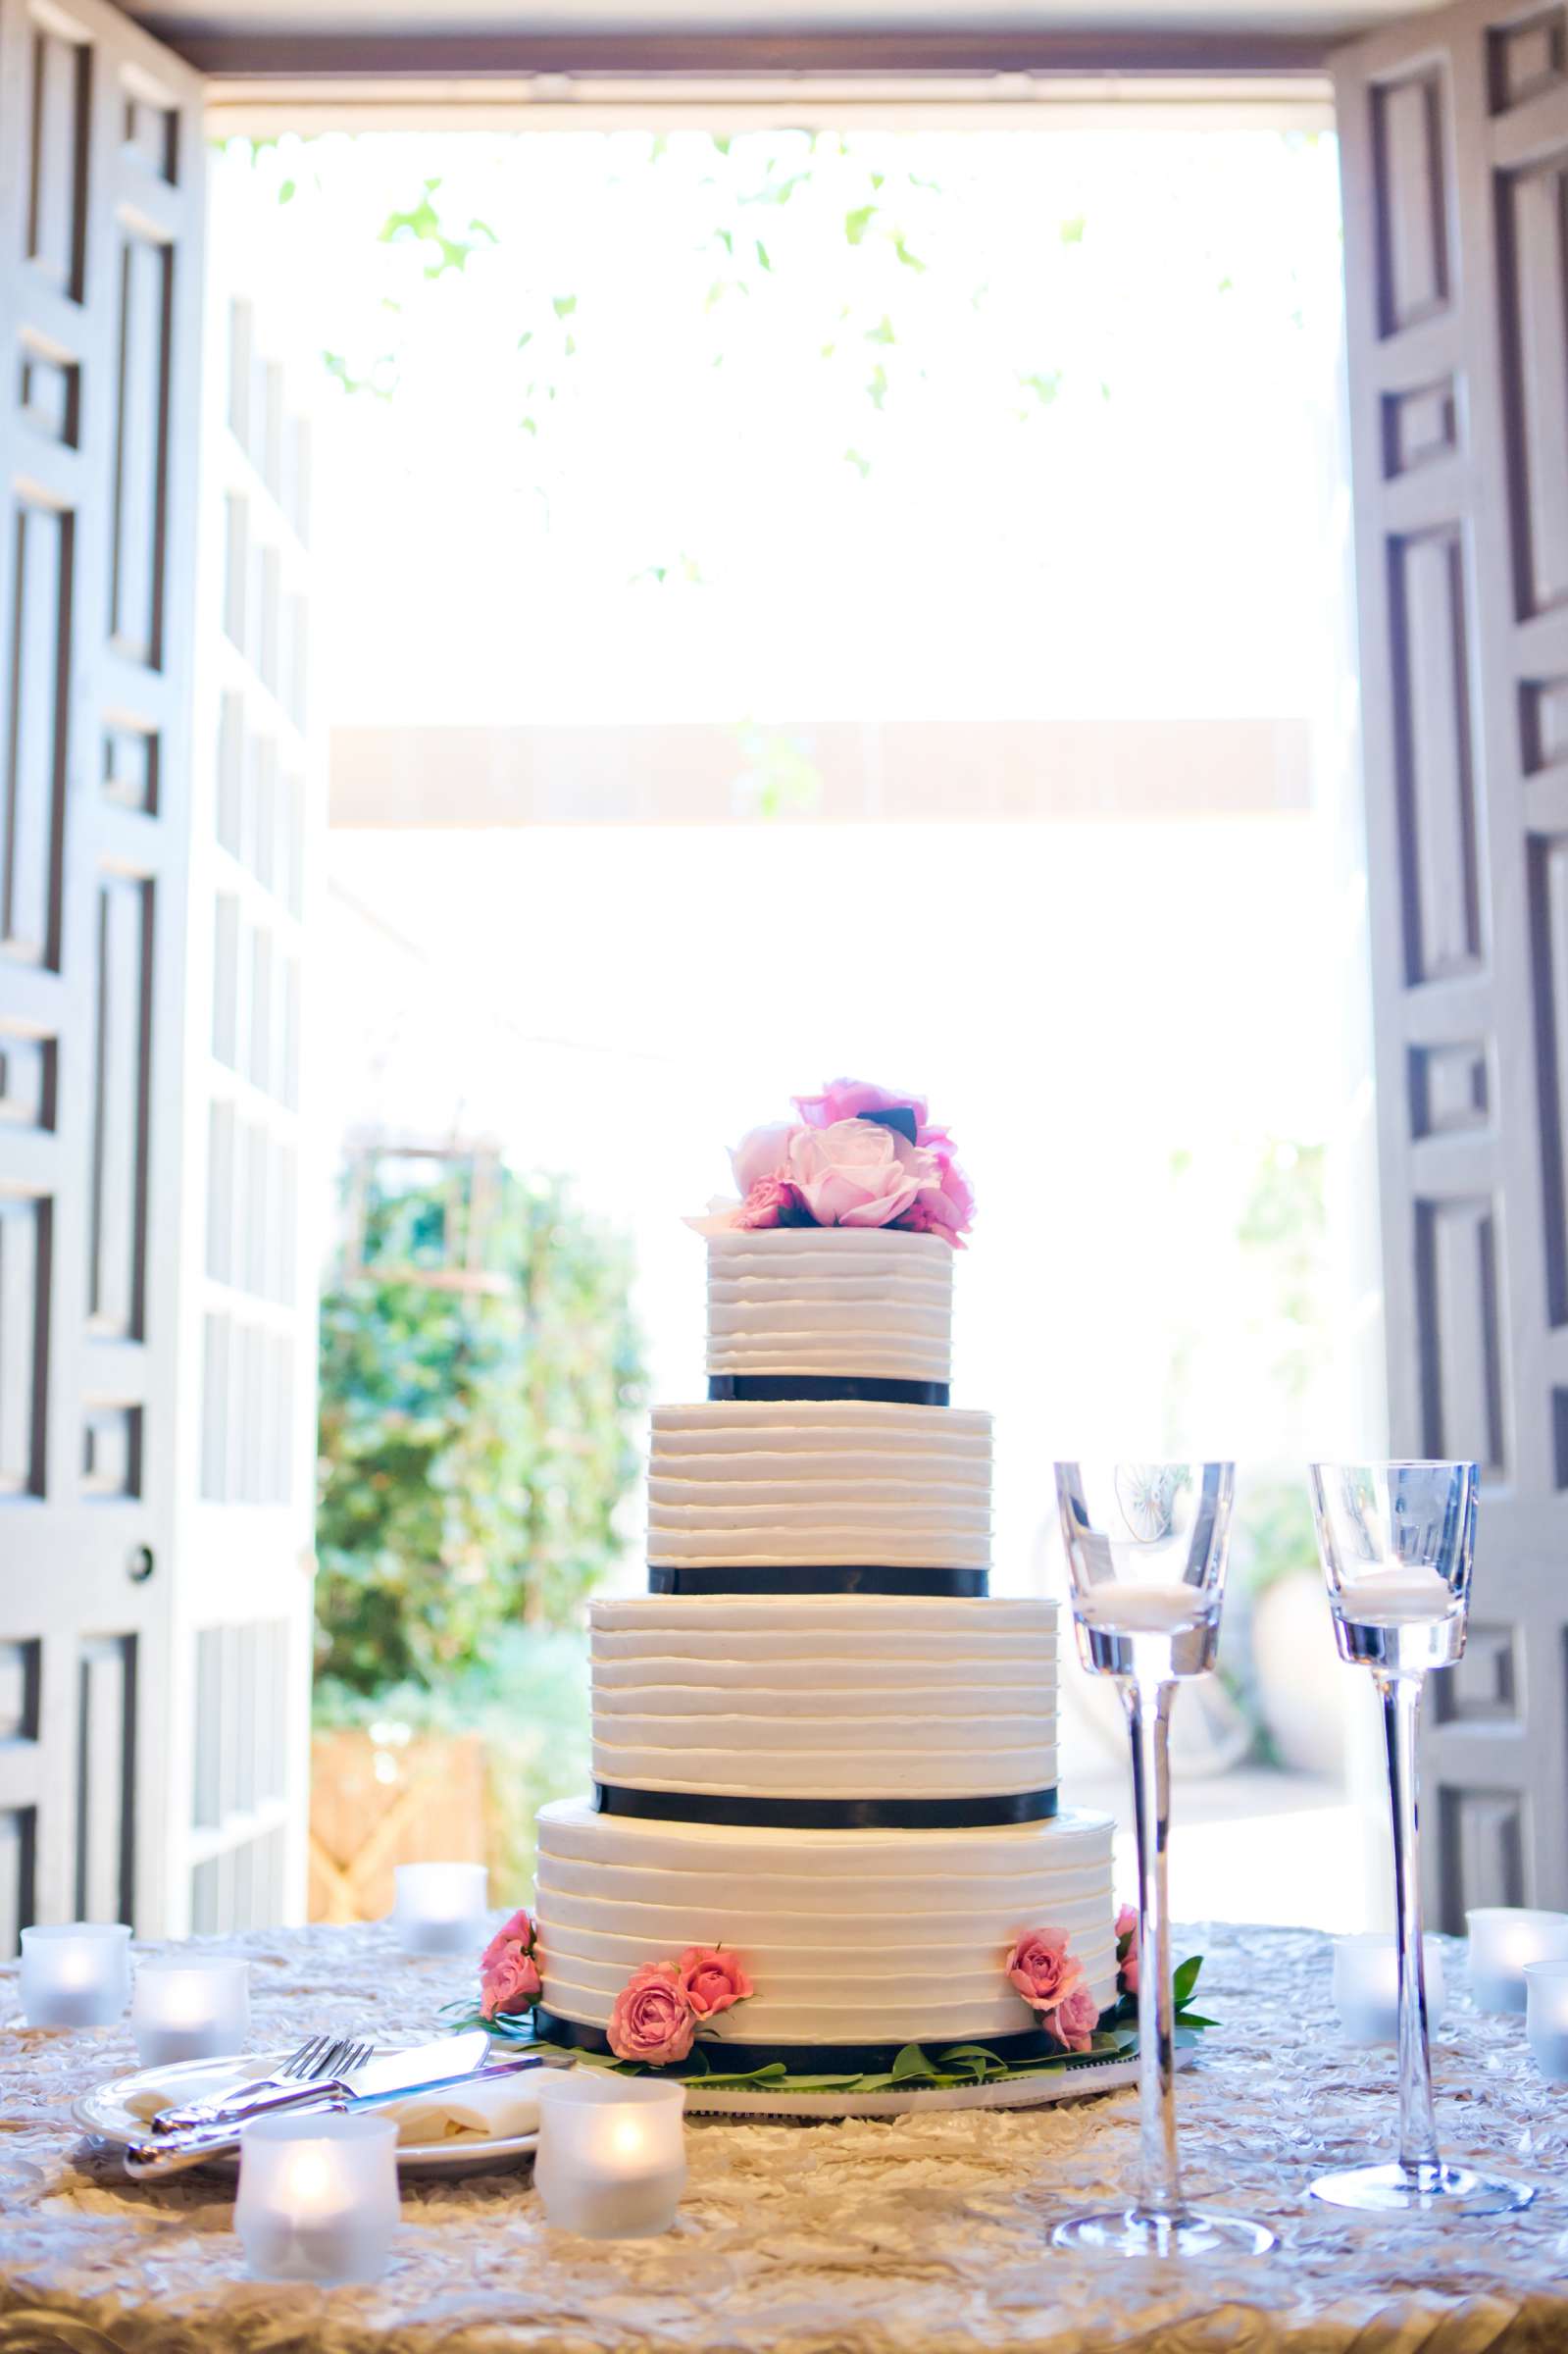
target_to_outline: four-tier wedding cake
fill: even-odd
[[[949,1139],[916,1099],[843,1080],[797,1104],[798,1121],[753,1133],[733,1155],[741,1200],[697,1221],[708,1247],[708,1402],[655,1410],[649,1487],[649,1594],[591,1605],[593,1797],[544,1808],[538,1828],[538,2031],[548,2039],[660,2064],[685,2059],[697,2032],[721,2042],[726,2067],[884,2070],[912,2041],[932,2050],[975,2039],[1012,2063],[1084,2041],[1083,2023],[1117,1997],[1109,1818],[1058,1808],[1056,1606],[989,1597],[990,1416],[948,1406],[953,1255],[973,1203]]]

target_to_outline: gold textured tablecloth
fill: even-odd
[[[69,2103],[84,2087],[135,2065],[128,2030],[37,2034],[21,2028],[15,1969],[0,1972],[0,2354],[627,2354],[648,2346],[698,2354],[926,2354],[1127,2347],[1169,2354],[1355,2348],[1355,2354],[1515,2354],[1567,2347],[1568,2095],[1546,2089],[1528,2057],[1521,2021],[1480,2020],[1468,2009],[1460,1948],[1447,1957],[1459,1999],[1438,2045],[1439,2115],[1447,2155],[1486,2158],[1541,2184],[1535,2210],[1469,2227],[1367,2222],[1310,2206],[1306,2183],[1322,2167],[1388,2153],[1393,2125],[1392,2055],[1340,2050],[1334,2036],[1327,1940],[1304,1932],[1227,1927],[1190,1936],[1208,1952],[1203,2004],[1225,2021],[1179,2091],[1190,2187],[1272,2221],[1284,2243],[1272,2259],[1169,2266],[1061,2257],[1047,2246],[1050,2224],[1071,2207],[1117,2193],[1136,2153],[1137,2095],[1126,2091],[1032,2113],[968,2113],[811,2126],[706,2122],[690,2129],[690,2183],[676,2231],[656,2241],[592,2245],[549,2230],[524,2167],[499,2175],[410,2185],[393,2267],[379,2286],[326,2291],[248,2280],[224,2180],[204,2175],[136,2187],[72,2124]],[[409,2041],[432,2032],[437,2005],[463,1989],[463,1970],[402,1959],[377,1927],[262,1933],[234,1943],[252,1956],[256,2048],[335,2023]]]

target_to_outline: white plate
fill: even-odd
[[[828,2121],[966,2109],[1019,2109],[1084,2098],[1137,2084],[1138,2063],[1136,2058],[1094,2062],[1034,2078],[971,2085],[839,2093],[771,2092],[764,2088],[703,2091],[700,2081],[688,2082],[686,2112],[691,2115]],[[1197,2056],[1193,2050],[1179,2050],[1175,2056],[1177,2068],[1189,2067]]]
[[[73,2117],[89,2134],[122,2148],[149,2131],[148,2121],[130,2104],[148,2093],[162,2094],[168,2107],[225,2092],[241,2074],[260,2077],[273,2072],[288,2055],[282,2052],[230,2059],[204,2060],[143,2071],[112,2080],[79,2097],[73,2105]],[[513,2166],[537,2145],[535,2131],[516,2136],[403,2144],[397,2150],[399,2173],[411,2175],[467,2175]],[[232,2171],[237,2167],[237,2151],[213,2158],[211,2165]]]

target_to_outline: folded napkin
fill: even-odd
[[[397,2119],[400,2144],[473,2141],[515,2137],[537,2130],[539,2070],[466,2087],[460,2084],[385,2106],[384,2112]]]

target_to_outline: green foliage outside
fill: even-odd
[[[430,1692],[484,1666],[506,1627],[563,1628],[618,1554],[615,1515],[636,1470],[631,1424],[645,1393],[638,1340],[628,1306],[630,1259],[623,1242],[576,1209],[559,1181],[500,1172],[476,1267],[462,1288],[445,1288],[453,1262],[465,1259],[448,1228],[470,1211],[445,1182],[372,1197],[365,1210],[360,1267],[328,1293],[322,1305],[318,1617],[318,1674],[329,1683],[368,1697],[401,1686]]]
[[[322,1305],[316,1719],[319,1729],[362,1729],[391,1752],[419,1735],[478,1734],[485,1748],[490,1790],[488,1855],[497,1898],[521,1897],[531,1881],[537,1806],[579,1792],[588,1780],[585,1638],[577,1624],[581,1603],[618,1557],[616,1518],[637,1469],[632,1429],[646,1390],[638,1335],[628,1305],[631,1256],[622,1239],[575,1207],[562,1182],[499,1171],[488,1209],[477,1215],[469,1171],[369,1198],[356,1270],[339,1279]]]

